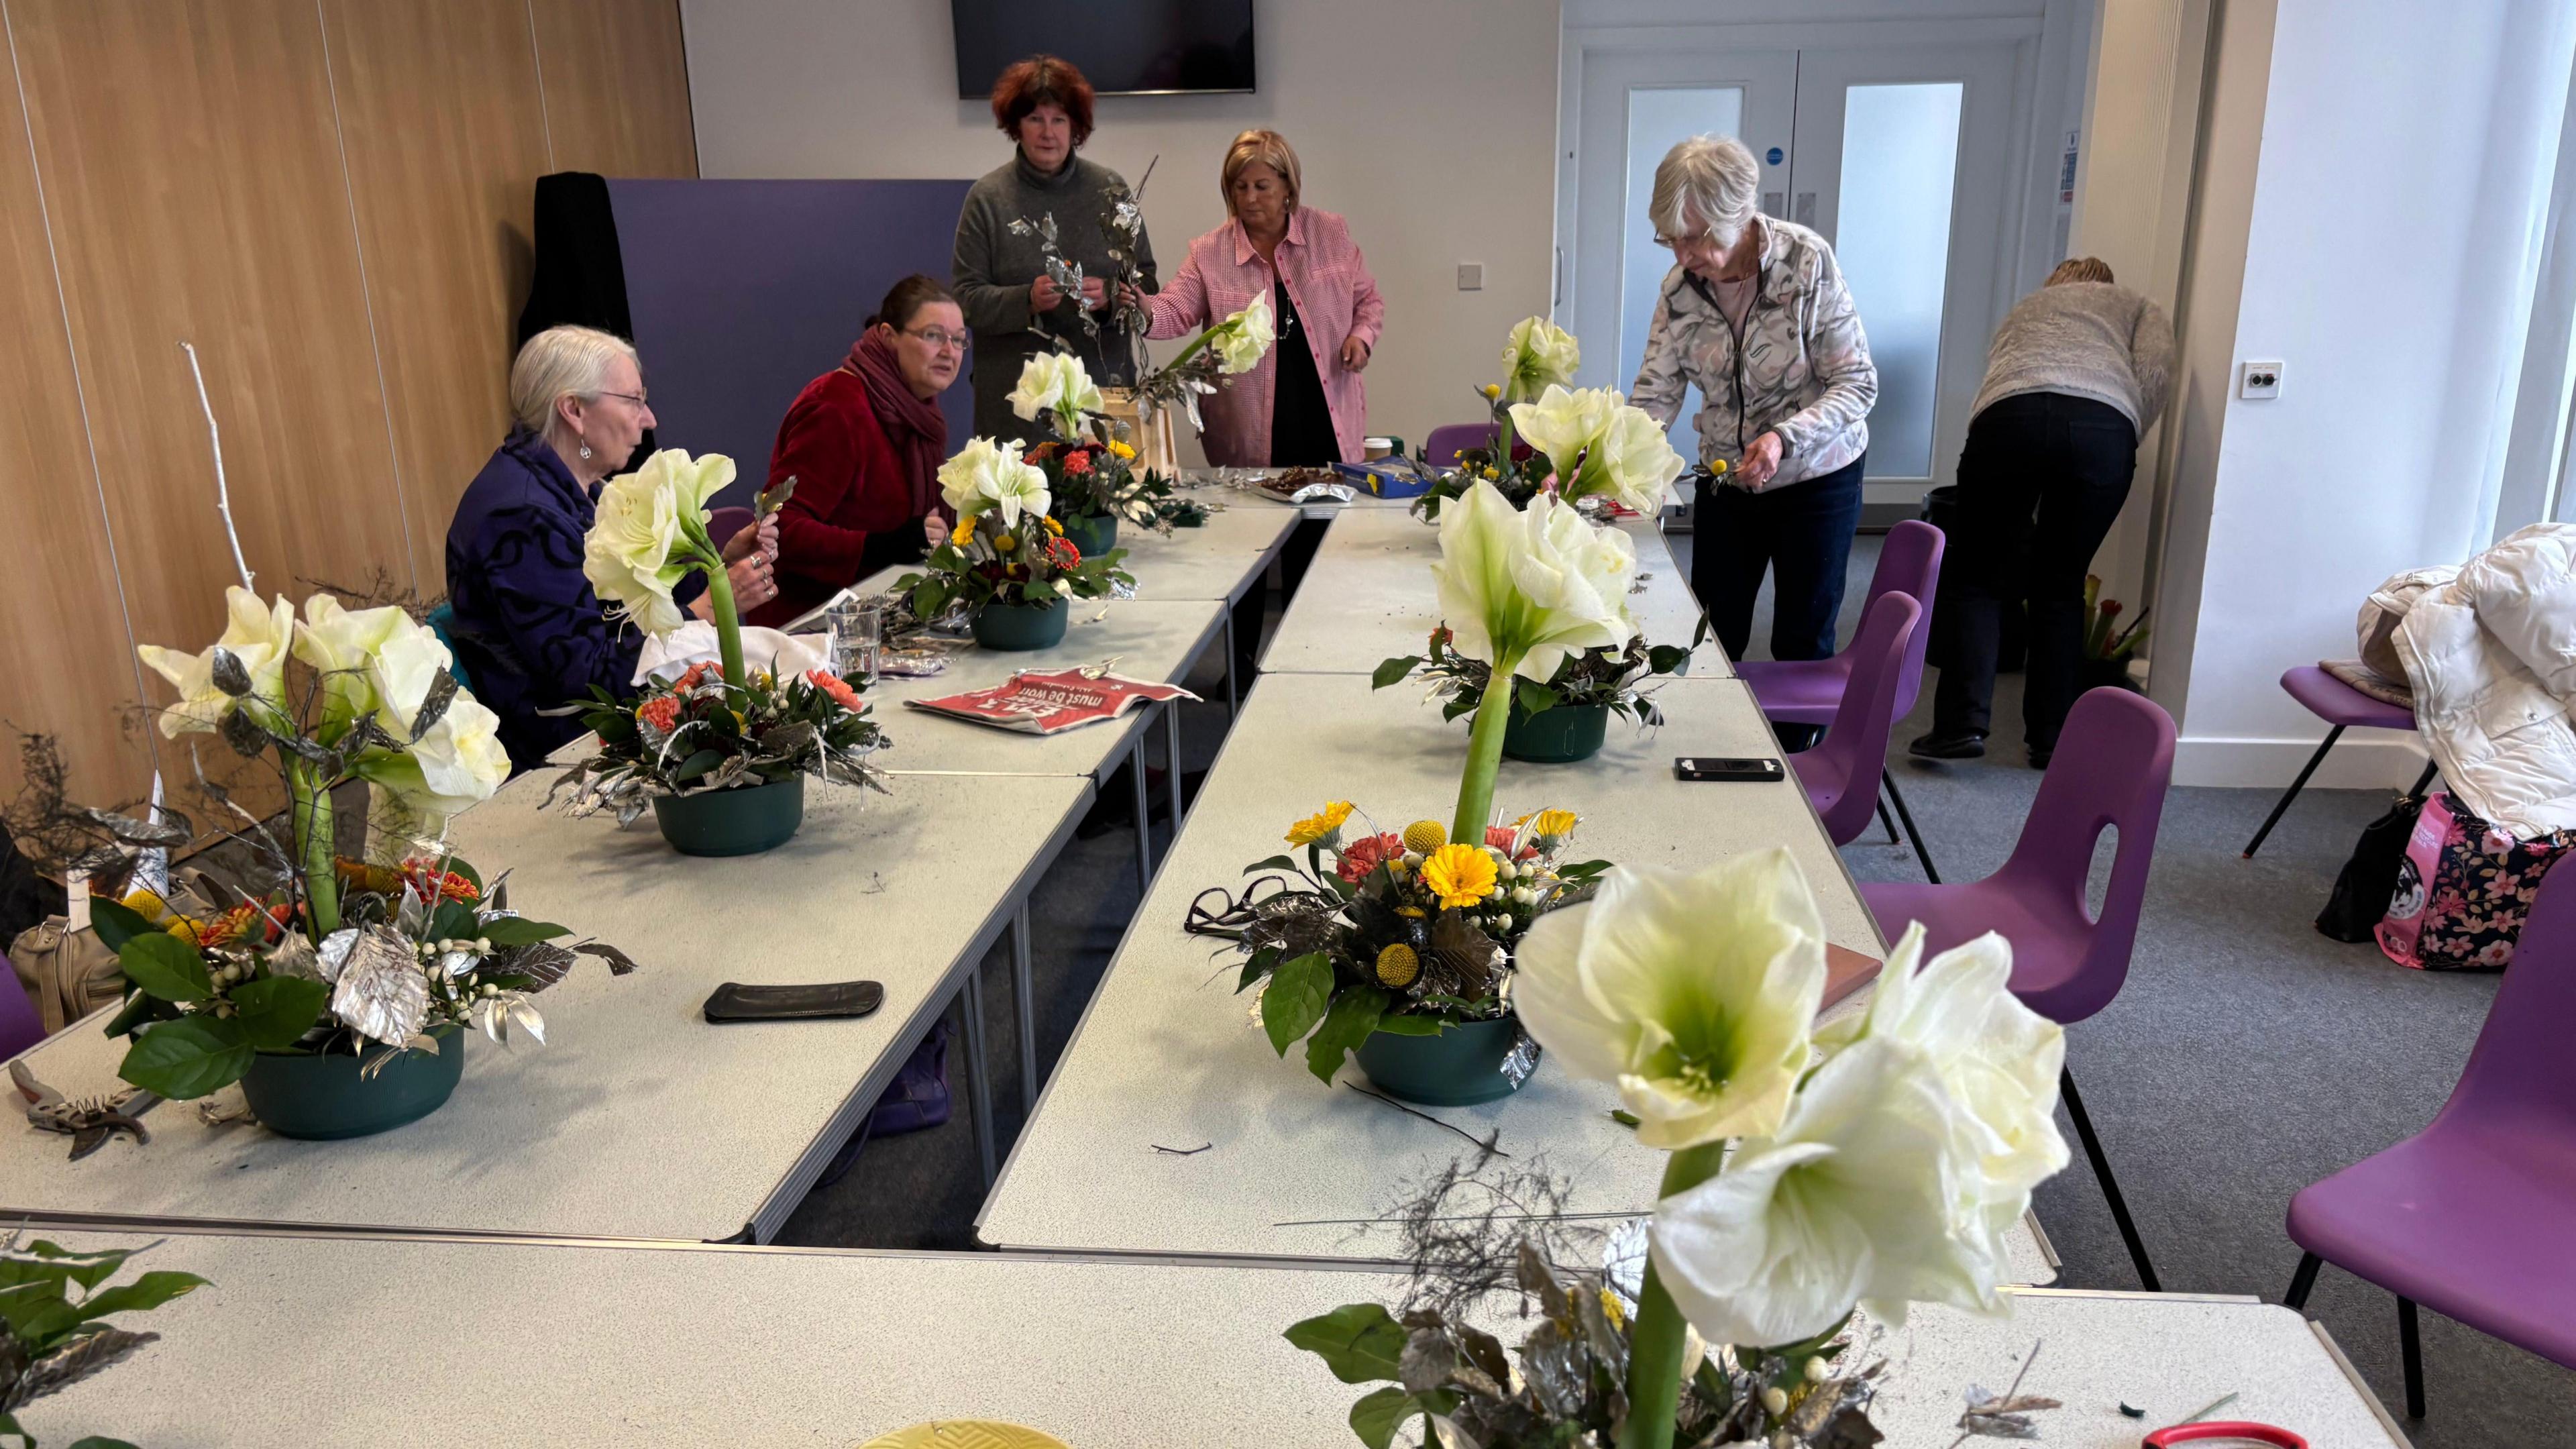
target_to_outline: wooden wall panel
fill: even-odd
[[[677,0],[529,0],[544,81],[554,171],[578,170],[623,177],[694,177],[698,174],[682,26]]]
[[[90,398],[89,420],[136,635],[146,642],[201,649],[221,627],[223,587],[236,578],[216,513],[206,434],[179,340],[196,342],[222,429],[235,518],[263,593],[303,594],[298,577],[356,582],[381,565],[408,581],[405,522],[351,220],[320,19],[311,0],[7,0],[74,338]]]
[[[13,66],[0,51],[0,232],[0,346],[8,360],[8,381],[0,396],[0,516],[8,520],[9,565],[5,597],[0,599],[0,665],[10,681],[0,711],[11,726],[59,735],[77,798],[103,805],[144,796],[153,760],[148,735],[127,729],[123,707],[136,700],[139,681],[85,435],[76,380]],[[14,793],[20,782],[15,738],[0,741],[0,796]]]
[[[323,9],[371,311],[387,386],[400,478],[409,510],[412,569],[424,597],[445,592],[443,543],[457,498],[508,429],[507,378],[514,351],[515,321],[529,282],[533,179],[548,169],[545,122],[526,0],[326,0]]]

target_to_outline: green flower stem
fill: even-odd
[[[1481,844],[1489,817],[1514,685],[1513,671],[1523,656],[1515,654],[1495,661],[1485,692],[1479,705],[1471,735],[1470,750],[1459,793],[1450,839],[1460,843]]]
[[[312,766],[294,759],[287,770],[291,801],[291,826],[294,845],[305,875],[305,890],[316,941],[339,929],[338,892],[334,866],[334,816],[326,782],[319,779]]]
[[[1644,1275],[1637,1318],[1631,1339],[1628,1390],[1629,1412],[1619,1449],[1670,1449],[1680,1384],[1680,1368],[1688,1334],[1680,1311],[1662,1285],[1650,1256]],[[1672,1197],[1716,1175],[1723,1162],[1724,1143],[1720,1140],[1672,1153],[1661,1183],[1659,1197]]]
[[[728,685],[737,688],[744,687],[746,677],[740,632],[740,621],[726,566],[719,557],[715,563],[704,568],[713,621],[718,633],[723,675]]]
[[[1168,372],[1178,368],[1185,361],[1208,345],[1214,334],[1227,324],[1222,321],[1205,329],[1166,364],[1162,370]]]

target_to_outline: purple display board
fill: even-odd
[[[740,469],[738,482],[717,500],[719,506],[748,506],[764,483],[778,425],[804,385],[839,364],[888,287],[913,271],[947,280],[967,180],[613,180],[608,181],[638,351],[643,359],[660,446],[731,455]],[[971,433],[972,393],[964,372],[941,400],[953,447]]]

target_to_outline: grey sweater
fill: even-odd
[[[2015,304],[1992,340],[1985,376],[1972,408],[1972,416],[2005,397],[2036,392],[2050,392],[2094,399],[2120,410],[2142,434],[2156,420],[2167,400],[2174,350],[2172,326],[2161,309],[2137,293],[2110,283],[2071,282],[2042,287]]]
[[[957,228],[951,279],[975,341],[972,371],[976,435],[1036,442],[1047,435],[1042,425],[1018,420],[1007,403],[1026,358],[1053,345],[1034,330],[1029,288],[1043,269],[1040,238],[1010,232],[1011,221],[1054,215],[1060,256],[1083,267],[1086,276],[1113,277],[1116,269],[1107,255],[1112,243],[1104,223],[1114,196],[1128,189],[1118,173],[1077,155],[1052,177],[1036,171],[1015,151],[1013,161],[983,176],[968,192]],[[1095,384],[1126,387],[1135,381],[1128,332],[1105,310],[1094,314],[1101,326],[1097,339],[1083,334],[1076,301],[1068,299],[1043,321],[1081,357]],[[1140,226],[1135,258],[1139,284],[1147,293],[1159,290],[1150,242]]]

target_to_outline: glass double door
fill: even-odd
[[[1635,378],[1671,254],[1656,244],[1647,212],[1656,166],[1675,141],[1720,132],[1744,141],[1761,165],[1761,210],[1819,231],[1831,243],[1856,302],[1880,378],[1866,471],[1872,499],[1896,502],[1953,473],[1992,326],[2000,319],[2009,132],[2016,54],[2012,43],[1867,48],[1666,50],[1642,53],[1586,51],[1579,97],[1572,312],[1585,348],[1583,383],[1627,389]],[[1696,460],[1696,391],[1673,426],[1674,446]]]

